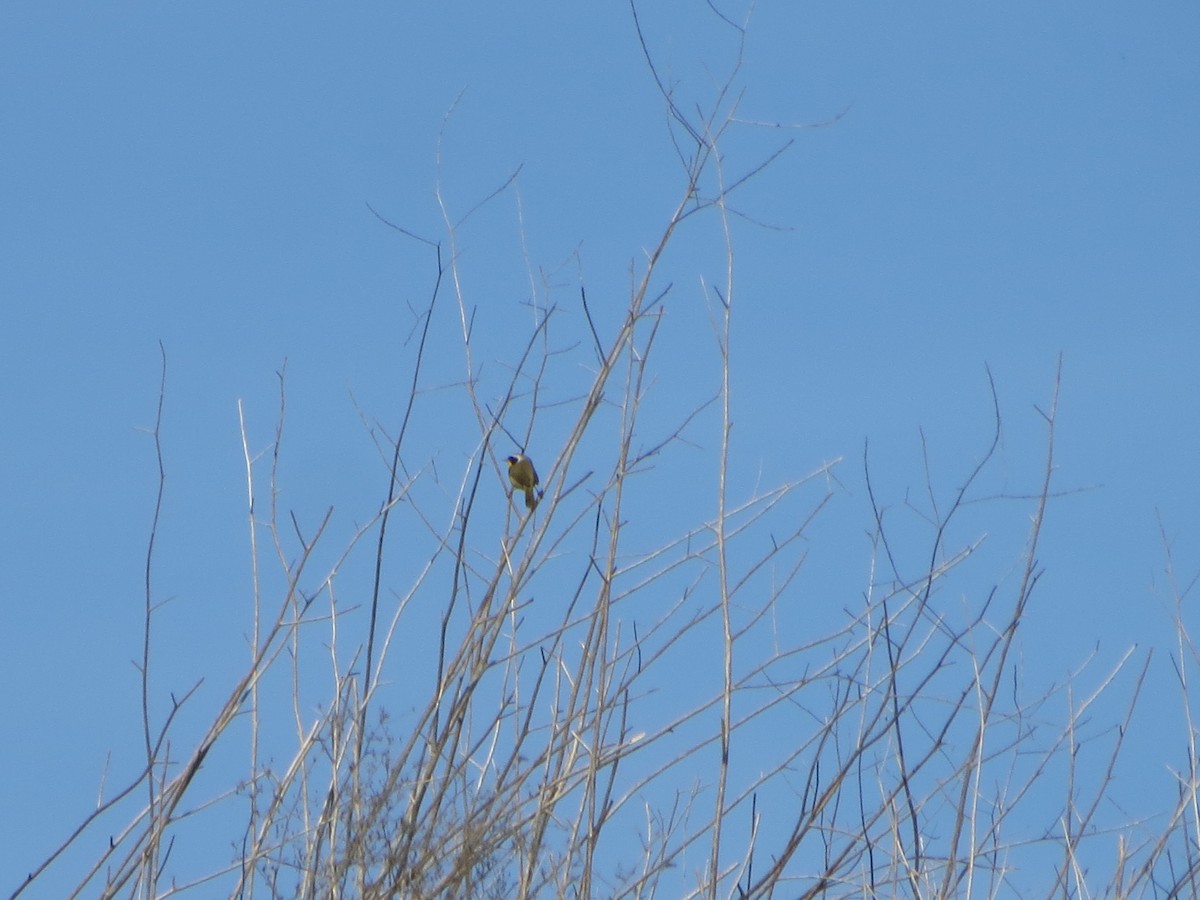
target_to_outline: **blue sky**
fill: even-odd
[[[123,772],[138,761],[137,679],[144,557],[156,483],[151,439],[163,342],[168,362],[164,442],[168,479],[155,591],[170,602],[160,619],[163,695],[207,674],[214,703],[244,647],[248,553],[237,401],[244,403],[255,448],[268,446],[278,405],[277,372],[287,360],[288,435],[284,502],[311,523],[331,504],[339,540],[376,510],[383,479],[363,418],[396,427],[410,372],[412,311],[427,301],[432,265],[429,250],[384,227],[367,206],[428,239],[445,239],[434,186],[459,217],[521,169],[515,185],[459,228],[464,292],[478,308],[479,363],[499,376],[529,338],[532,298],[574,310],[581,282],[601,322],[615,328],[628,295],[629,274],[661,230],[682,186],[663,111],[625,4],[124,5],[120,8],[11,2],[0,8],[0,418],[4,641],[0,799],[0,886],[13,883],[79,820],[96,794],[108,751]],[[1035,678],[1060,682],[1094,650],[1103,668],[1133,644],[1156,649],[1138,753],[1184,745],[1170,682],[1171,610],[1160,521],[1185,583],[1196,571],[1200,477],[1200,13],[1195,4],[869,4],[761,2],[752,16],[741,75],[740,120],[820,128],[736,126],[723,146],[729,173],[746,172],[790,139],[794,145],[736,197],[737,294],[733,327],[735,491],[796,477],[843,456],[835,502],[812,536],[812,589],[854,596],[867,572],[862,449],[869,437],[876,488],[893,508],[922,486],[920,431],[929,442],[934,479],[948,497],[971,469],[991,437],[990,367],[1005,423],[991,490],[1024,495],[1036,487],[1044,447],[1041,417],[1063,355],[1056,479],[1059,490],[1089,488],[1052,504],[1041,558],[1047,572],[1021,645]],[[715,220],[694,221],[666,259],[672,290],[654,378],[664,409],[686,408],[718,388],[703,280],[720,279],[725,264]],[[686,108],[710,104],[737,47],[704,3],[664,2],[641,12],[649,47]],[[450,483],[474,446],[459,407],[436,396],[422,452],[441,463]],[[1019,551],[1026,513],[996,502],[996,541],[1005,552]],[[671,465],[708,472],[715,430]],[[429,385],[462,381],[462,360],[432,360]],[[1137,768],[1170,797],[1167,760],[1145,756]],[[566,434],[542,431],[541,447],[559,447]]]

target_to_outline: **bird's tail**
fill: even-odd
[[[538,500],[532,487],[525,489],[525,505],[528,510],[532,510],[536,507]]]

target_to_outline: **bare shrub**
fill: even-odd
[[[108,797],[12,895],[17,897],[99,825],[133,809],[80,881],[76,894],[155,897],[217,887],[233,896],[375,897],[1004,895],[1036,885],[1050,894],[1164,895],[1194,883],[1195,768],[1180,775],[1179,806],[1155,832],[1097,818],[1129,721],[1081,734],[1098,692],[1079,698],[1064,687],[1027,697],[1012,651],[1039,580],[1038,542],[1052,497],[1058,378],[1046,408],[1043,480],[1020,507],[1030,522],[1025,548],[983,591],[974,564],[982,533],[961,536],[957,526],[997,448],[1003,420],[993,388],[994,425],[962,486],[943,494],[928,470],[922,528],[906,529],[902,548],[863,451],[871,551],[860,596],[797,600],[812,524],[834,495],[839,460],[742,497],[728,486],[735,450],[731,339],[738,299],[732,221],[738,188],[765,172],[777,152],[732,173],[719,147],[737,121],[738,59],[705,115],[681,111],[646,50],[681,162],[678,203],[632,278],[619,316],[593,309],[583,286],[570,304],[534,304],[527,342],[506,358],[503,380],[484,367],[475,306],[461,276],[458,237],[465,217],[441,201],[446,233],[434,241],[387,223],[428,250],[430,289],[410,335],[411,381],[393,434],[372,426],[383,460],[379,512],[336,551],[325,546],[331,512],[313,527],[277,507],[287,398],[281,373],[277,434],[267,454],[257,454],[243,425],[254,606],[252,655],[196,740],[175,737],[178,711],[195,702],[194,688],[173,698],[169,714],[154,721],[152,539],[147,556],[142,772]],[[646,417],[671,284],[661,271],[665,252],[690,218],[715,226],[725,249],[720,283],[705,283],[713,395]],[[462,382],[437,389],[471,425],[473,444],[452,476],[444,460],[410,451],[412,433],[445,412],[429,403],[425,368],[431,354],[462,358]],[[535,456],[545,496],[532,514],[508,500],[504,459],[514,446]],[[196,820],[229,823],[230,856],[201,869],[183,848]],[[237,782],[201,787],[201,774],[219,748],[246,742],[250,766]],[[1101,680],[1100,692],[1122,684],[1132,714],[1149,659],[1131,654]],[[676,457],[711,452],[712,484],[692,484]],[[1081,849],[1103,829],[1109,869],[1081,863]],[[1109,761],[1085,775],[1075,764],[1085,742]],[[1182,686],[1195,649],[1180,623],[1179,670]],[[560,445],[525,446],[533,434],[560,433]],[[443,306],[453,310],[454,333],[433,327]],[[1050,700],[1066,694],[1070,715],[1052,714]],[[696,451],[696,433],[717,437],[711,451]]]

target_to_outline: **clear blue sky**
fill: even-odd
[[[256,448],[268,446],[278,402],[276,372],[287,359],[290,445],[284,503],[311,521],[332,504],[339,539],[374,512],[384,480],[359,413],[395,428],[409,376],[411,312],[428,297],[429,253],[381,225],[366,206],[433,240],[445,236],[434,196],[438,134],[447,113],[439,177],[446,200],[459,216],[521,168],[516,187],[480,211],[460,232],[467,297],[480,308],[480,364],[502,370],[529,336],[531,294],[572,307],[581,277],[604,321],[614,324],[627,297],[628,273],[660,231],[682,185],[663,114],[625,4],[41,4],[19,0],[0,7],[0,524],[3,630],[0,765],[0,889],[12,886],[90,807],[111,749],[113,770],[128,772],[140,761],[137,683],[144,557],[156,482],[151,438],[163,342],[168,358],[164,443],[168,480],[156,589],[162,600],[160,691],[181,690],[206,673],[211,704],[243,658],[249,569],[237,400],[244,400]],[[739,116],[756,122],[835,123],[816,129],[736,128],[725,148],[731,173],[747,170],[791,137],[792,149],[736,198],[738,209],[770,229],[738,224],[734,418],[740,490],[800,475],[842,455],[841,491],[813,540],[813,582],[852,601],[866,573],[862,442],[869,437],[878,488],[893,508],[923,484],[918,429],[928,437],[936,483],[952,492],[988,444],[991,410],[986,367],[994,374],[1006,426],[994,488],[1022,495],[1037,487],[1043,425],[1033,405],[1049,402],[1059,353],[1064,358],[1056,475],[1059,489],[1091,488],[1052,505],[1041,559],[1047,570],[1021,648],[1039,679],[1061,681],[1095,649],[1101,670],[1132,644],[1157,648],[1138,742],[1148,797],[1172,797],[1167,765],[1179,765],[1185,740],[1170,679],[1171,626],[1160,518],[1185,581],[1200,565],[1200,7],[1193,3],[805,4],[764,0],[751,19]],[[724,269],[712,222],[699,222],[667,262],[674,285],[656,375],[665,406],[709,395],[717,386],[701,282]],[[701,3],[645,3],[648,44],[685,103],[708,103],[731,61],[730,37]],[[451,483],[473,447],[448,426],[423,450],[440,460]],[[431,385],[462,379],[461,359],[434,361]]]

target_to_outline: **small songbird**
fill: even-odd
[[[539,483],[538,475],[530,459],[522,453],[507,457],[508,470],[510,481],[514,488],[524,491],[525,497],[525,504],[528,510],[533,510],[538,502],[538,498],[535,494],[535,489]]]

